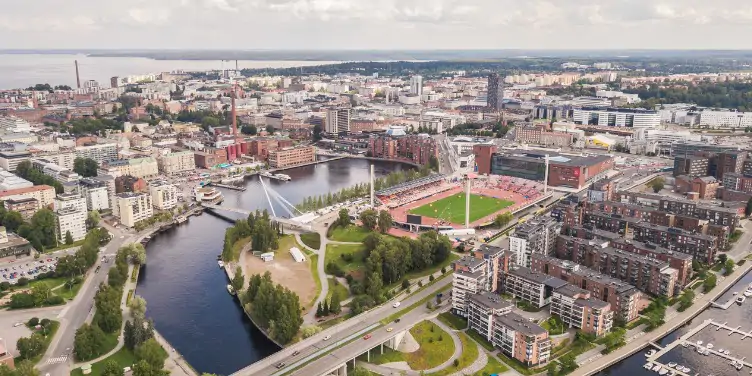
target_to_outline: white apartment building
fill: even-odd
[[[55,198],[54,211],[56,219],[57,231],[57,236],[60,242],[64,242],[69,231],[74,241],[83,239],[86,235],[86,225],[87,211],[86,200],[77,193],[62,193]]]
[[[4,129],[10,132],[28,132],[32,131],[30,123],[20,118],[14,116],[10,116],[6,117],[0,116],[0,129]]]
[[[629,94],[618,91],[598,90],[596,93],[596,97],[602,98],[613,99],[621,99],[625,100],[628,104],[636,103],[640,101],[638,94]]]
[[[334,134],[350,131],[350,124],[352,116],[350,108],[340,108],[336,109],[328,109],[326,113],[325,130],[327,133]]]
[[[106,183],[102,181],[88,178],[84,178],[79,181],[82,196],[83,196],[86,201],[88,211],[96,210],[99,211],[111,208],[110,207],[110,201],[108,188]]]
[[[125,193],[117,194],[117,214],[119,217],[122,224],[129,227],[133,227],[138,222],[149,218],[153,216],[153,212],[151,195],[147,193],[140,193],[129,192]]]
[[[597,108],[583,107],[582,109],[573,109],[573,123],[581,125],[594,125],[606,127],[626,127],[643,128],[656,127],[660,125],[660,116],[657,111],[621,108]]]
[[[49,160],[40,158],[31,159],[32,167],[62,183],[78,182],[82,177],[76,173],[57,164]]]
[[[98,174],[107,174],[115,177],[129,175],[141,178],[151,178],[157,176],[159,172],[158,162],[152,157],[146,157],[142,158],[137,158],[113,160],[106,163],[102,164],[98,170]]]
[[[22,196],[34,198],[39,202],[39,207],[46,207],[54,203],[55,197],[56,195],[55,188],[47,185],[38,185],[31,187],[0,191],[0,200],[5,197],[14,196]]]
[[[170,210],[177,206],[178,201],[177,196],[178,190],[176,186],[163,180],[158,180],[150,182],[149,189],[154,207],[160,210]]]
[[[30,160],[31,153],[27,151],[10,151],[8,152],[0,152],[0,168],[1,168],[7,171],[15,171],[17,167],[21,162]]]
[[[419,75],[415,75],[417,76],[412,76],[410,80],[410,93],[414,95],[417,95],[420,99],[423,95],[423,77]]]
[[[704,110],[700,112],[699,126],[703,127],[716,128],[744,128],[752,126],[752,112],[720,111],[708,110]]]
[[[14,190],[15,189],[29,188],[34,186],[34,184],[7,171],[0,170],[0,191]]]
[[[73,151],[61,151],[57,153],[51,153],[37,154],[37,156],[44,159],[56,164],[61,167],[68,170],[72,170],[74,167],[74,163],[76,156]]]
[[[160,172],[166,175],[169,175],[187,171],[192,171],[196,169],[194,153],[190,151],[180,151],[182,152],[171,153],[159,156],[158,162],[158,167]]]
[[[476,294],[486,290],[488,279],[486,272],[486,264],[484,260],[474,258],[469,256],[466,256],[454,262],[453,267],[455,271],[453,275],[452,292],[452,309],[455,314],[463,317],[467,317],[467,299],[469,295]]]
[[[84,146],[77,146],[75,149],[75,153],[76,157],[93,159],[100,164],[118,159],[118,151],[116,143],[105,143],[101,144],[97,144]]]
[[[459,124],[462,124],[466,122],[466,116],[458,115],[435,111],[427,111],[421,114],[419,125],[423,127],[434,130],[438,133],[442,133],[450,129]]]

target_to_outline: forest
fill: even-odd
[[[698,84],[685,83],[668,86],[659,86],[657,83],[636,88],[622,90],[626,93],[638,94],[642,101],[635,106],[652,110],[659,104],[681,103],[695,104],[702,107],[737,109],[744,112],[752,110],[752,83],[748,82],[702,82]]]

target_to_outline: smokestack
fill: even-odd
[[[77,88],[80,89],[81,87],[80,82],[79,69],[77,60],[75,60],[75,66],[76,74]]]
[[[238,60],[235,60],[236,70],[237,72],[238,70]]]
[[[231,104],[232,108],[231,112],[232,120],[232,128],[233,136],[237,139],[238,134],[237,133],[237,125],[236,104],[236,98],[237,92],[236,83],[233,83],[233,92],[231,98]]]

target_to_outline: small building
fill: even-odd
[[[274,260],[274,252],[268,252],[266,253],[261,253],[259,257],[265,262],[269,262]]]
[[[305,262],[306,260],[305,256],[304,255],[301,251],[301,250],[296,247],[292,247],[290,250],[290,253],[295,261],[298,262]]]

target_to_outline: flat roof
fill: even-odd
[[[514,305],[510,301],[504,300],[501,296],[487,291],[482,292],[477,294],[473,294],[469,295],[469,299],[479,304],[492,309],[497,310],[510,308]]]
[[[497,322],[511,329],[524,334],[525,335],[535,336],[549,333],[540,326],[532,322],[516,313],[512,312],[507,314],[496,317]]]
[[[563,286],[567,284],[567,282],[558,278],[542,273],[533,272],[530,268],[524,267],[520,267],[512,270],[508,273],[536,283],[543,284],[549,286],[553,288],[558,288]]]

